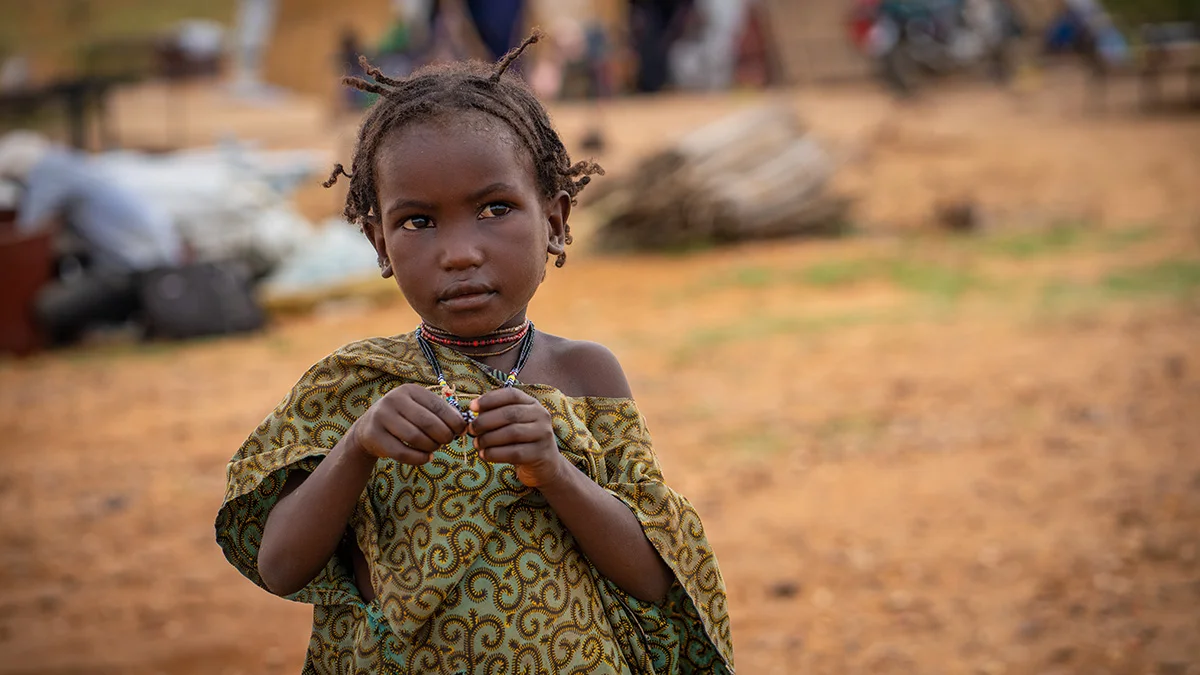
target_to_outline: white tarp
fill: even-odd
[[[358,227],[339,219],[331,219],[323,224],[313,235],[306,240],[262,283],[261,290],[266,297],[277,298],[301,294],[324,288],[337,287],[350,282],[378,277],[377,252]]]
[[[324,161],[320,154],[304,151],[263,152],[244,145],[229,144],[216,148],[184,151],[165,155],[151,155],[133,152],[103,153],[92,158],[113,180],[169,214],[182,237],[200,259],[243,258],[261,269],[271,269],[313,234],[314,226],[296,211],[289,200],[292,193],[301,180],[313,179]]]

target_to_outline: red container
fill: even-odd
[[[19,355],[28,355],[42,348],[44,341],[34,317],[34,303],[39,291],[53,280],[53,249],[54,236],[52,228],[41,228],[31,233],[17,233],[14,226],[15,212],[0,210],[0,353],[13,353]]]
[[[861,51],[866,51],[870,33],[875,23],[878,13],[879,0],[859,0],[852,6],[847,18],[847,29],[852,44]]]

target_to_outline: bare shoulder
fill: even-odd
[[[583,396],[613,398],[630,398],[633,394],[617,357],[606,347],[596,342],[573,340],[543,333],[550,359],[549,368],[554,373],[551,379],[559,383],[557,388],[568,396],[577,397]]]

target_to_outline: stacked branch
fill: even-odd
[[[600,247],[610,250],[654,250],[688,248],[750,240],[802,235],[830,235],[843,231],[850,200],[831,194],[828,189],[835,163],[790,110],[783,107],[764,107],[733,115],[685,136],[671,147],[647,157],[625,178],[611,181],[593,203],[604,218],[597,237]]]

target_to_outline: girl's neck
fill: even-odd
[[[462,337],[424,322],[420,326],[421,335],[431,342],[454,350],[476,359],[485,360],[490,363],[492,359],[500,358],[517,348],[521,341],[531,328],[531,322],[525,319],[511,325],[503,326],[487,334],[469,337]]]
[[[463,338],[424,323],[418,328],[417,335],[424,348],[436,344],[456,352],[497,371],[501,374],[514,372],[520,369],[535,341],[535,333],[532,322],[522,318],[518,321],[511,321],[497,330],[485,335]],[[426,356],[432,360],[436,359],[431,352],[426,349]]]

